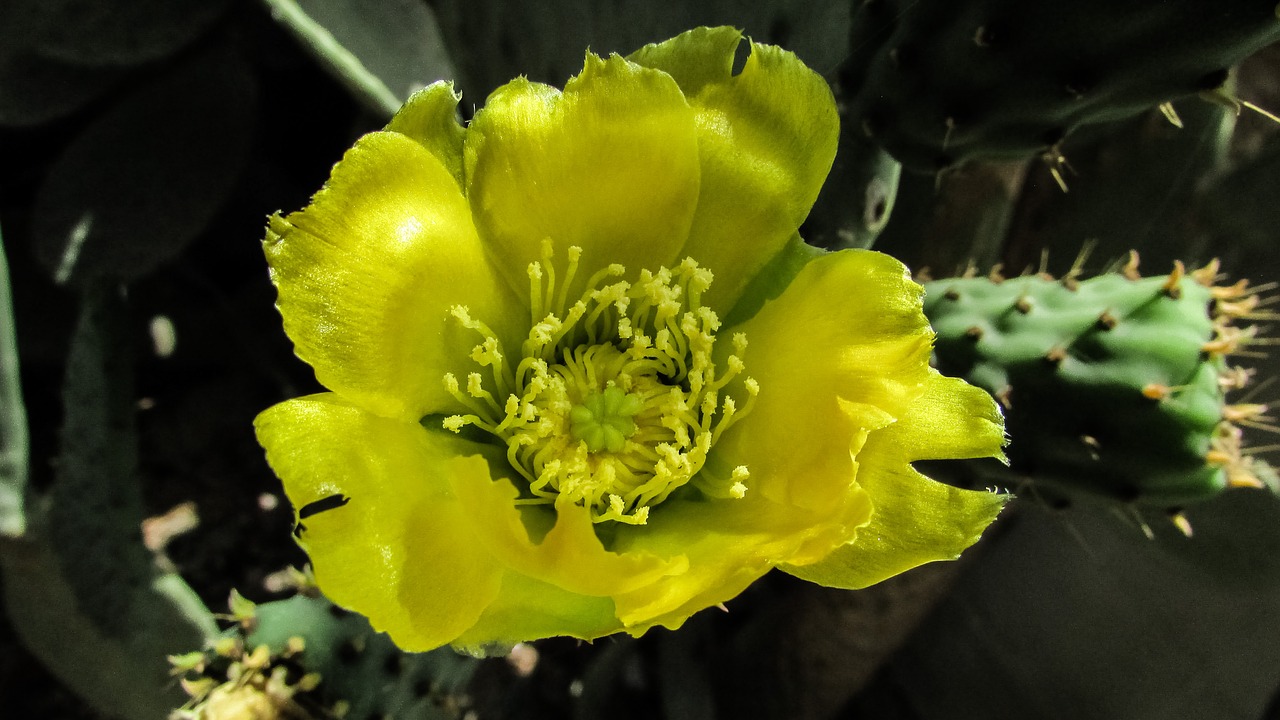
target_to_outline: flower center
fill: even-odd
[[[610,385],[603,392],[593,393],[586,397],[581,405],[574,406],[569,412],[570,430],[573,437],[585,443],[589,452],[607,451],[613,453],[622,452],[627,438],[635,434],[636,426],[633,418],[643,407],[643,401],[636,395],[623,392],[617,385]]]
[[[530,263],[530,330],[513,362],[495,333],[461,306],[452,308],[454,318],[483,337],[470,356],[483,372],[468,373],[465,391],[453,373],[444,375],[445,386],[471,413],[447,417],[442,425],[455,432],[470,424],[506,442],[509,464],[528,482],[518,503],[531,504],[570,502],[587,507],[594,522],[646,523],[650,508],[685,486],[716,499],[744,496],[748,469],[740,466],[718,474],[705,466],[709,451],[726,429],[749,411],[759,387],[748,377],[739,386],[747,398],[741,408],[725,387],[742,373],[746,337],[734,334],[731,351],[718,367],[712,356],[720,319],[699,300],[712,281],[711,272],[687,258],[673,269],[643,270],[633,283],[619,279],[627,273],[621,265],[612,265],[591,276],[580,298],[570,305],[567,296],[577,270],[581,249],[571,246],[564,281],[557,285],[550,240],[544,242],[541,262]]]

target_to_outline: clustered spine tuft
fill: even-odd
[[[480,660],[444,648],[426,653],[408,653],[397,648],[386,635],[373,630],[363,616],[347,612],[326,600],[298,573],[305,581],[295,597],[256,604],[232,591],[230,614],[223,617],[234,624],[207,649],[168,658],[174,674],[191,699],[171,715],[169,720],[308,720],[376,719],[457,720],[473,715],[466,689]]]

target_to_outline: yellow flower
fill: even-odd
[[[680,624],[693,612],[731,599],[772,567],[834,587],[863,587],[920,564],[959,555],[999,512],[1003,497],[936,484],[911,469],[913,460],[998,455],[1003,436],[999,413],[985,393],[929,369],[932,335],[921,310],[922,292],[896,260],[867,250],[825,253],[805,247],[797,234],[834,159],[838,121],[829,87],[791,53],[756,43],[739,73],[731,69],[742,36],[731,28],[701,28],[622,58],[587,55],[584,70],[560,90],[519,78],[495,91],[465,129],[455,119],[457,96],[443,83],[417,93],[384,130],[359,139],[306,210],[271,220],[265,245],[286,331],[329,392],[282,402],[257,418],[257,434],[301,519],[300,542],[311,556],[318,585],[335,602],[363,613],[408,651],[565,635],[586,639]]]

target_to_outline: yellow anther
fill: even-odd
[[[714,498],[743,498],[749,475],[745,467],[735,468],[730,478],[714,482],[699,475],[718,436],[749,411],[760,387],[747,378],[730,394],[731,383],[744,371],[745,335],[738,333],[731,339],[733,351],[718,368],[712,357],[720,318],[699,302],[714,276],[689,258],[673,267],[641,272],[634,282],[624,281],[625,268],[615,264],[596,271],[581,290],[580,299],[566,309],[567,292],[577,272],[581,249],[569,248],[569,268],[558,288],[551,242],[544,241],[541,261],[529,264],[531,304],[534,310],[518,362],[505,359],[497,336],[460,306],[450,309],[462,325],[480,332],[484,339],[471,353],[471,359],[488,373],[470,372],[465,395],[452,372],[444,377],[447,390],[474,414],[453,415],[442,421],[445,428],[456,432],[471,424],[505,441],[509,463],[529,484],[520,504],[574,503],[588,508],[594,521],[642,524],[648,520],[650,508],[679,488],[691,484]]]

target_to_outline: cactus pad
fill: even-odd
[[[1168,276],[1140,278],[1135,253],[1123,270],[1081,281],[1072,274],[1059,280],[1041,274],[1004,279],[997,274],[928,282],[925,310],[937,333],[936,360],[941,373],[961,377],[991,392],[1007,413],[1009,469],[987,465],[978,480],[1031,489],[1050,500],[1064,501],[1083,494],[1119,502],[1175,509],[1235,486],[1261,487],[1266,468],[1241,450],[1242,426],[1265,424],[1265,405],[1227,404],[1226,394],[1245,385],[1250,373],[1227,362],[1257,340],[1254,327],[1238,327],[1235,321],[1259,317],[1259,297],[1243,282],[1228,286],[1216,285],[1217,263],[1187,274],[1180,263]]]
[[[1125,118],[1179,97],[1217,89],[1227,80],[1230,67],[1280,37],[1274,0],[1174,0],[1156,3],[1139,0],[1079,0],[1069,3],[986,0],[958,3],[947,0],[864,0],[856,7],[851,34],[853,56],[841,82],[858,93],[850,99],[848,117],[907,167],[933,171],[975,157],[1029,157],[1052,149],[1077,126]]]

